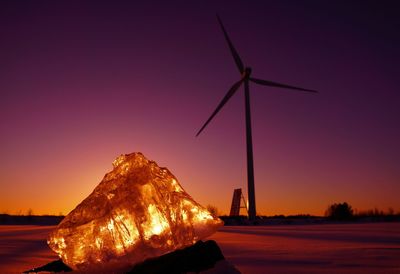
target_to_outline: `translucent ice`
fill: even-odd
[[[140,152],[119,156],[113,163],[114,169],[106,175],[94,191],[73,210],[64,219],[49,236],[48,241],[49,246],[58,254],[65,263],[74,269],[82,270],[108,266],[129,266],[151,257],[159,256],[168,252],[191,245],[197,241],[206,238],[217,230],[222,224],[221,220],[213,216],[203,207],[192,199],[183,189],[174,176],[168,169],[158,167],[156,163],[147,159]]]

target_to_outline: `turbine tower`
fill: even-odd
[[[235,62],[241,76],[239,81],[233,84],[225,96],[221,101],[215,110],[196,135],[196,137],[199,135],[214,117],[235,93],[244,82],[245,104],[246,136],[247,154],[247,164],[248,186],[248,200],[249,204],[248,213],[250,220],[255,220],[256,216],[255,190],[254,181],[253,151],[252,140],[251,119],[250,104],[249,81],[261,85],[303,91],[316,93],[317,91],[288,85],[261,79],[251,77],[251,73],[252,71],[250,67],[245,67],[239,55],[231,41],[219,16],[217,15],[218,21]]]

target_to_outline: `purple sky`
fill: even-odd
[[[400,209],[400,127],[400,98],[398,85],[400,56],[400,30],[399,4],[395,1],[221,1],[138,2],[101,1],[1,1],[0,6],[0,211],[14,213],[32,208],[35,213],[67,213],[89,194],[111,168],[111,162],[120,154],[141,151],[145,156],[170,169],[189,193],[201,203],[216,205],[223,213],[228,213],[233,189],[241,186],[246,193],[244,98],[242,89],[237,93],[198,138],[194,136],[233,83],[240,78],[214,14],[219,13],[230,36],[245,64],[251,66],[255,77],[320,90],[317,95],[251,85],[251,98],[257,210],[261,215],[303,213],[322,214],[329,203],[346,201],[360,210],[376,207]]]

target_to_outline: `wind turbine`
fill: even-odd
[[[246,134],[247,154],[247,164],[248,186],[248,203],[249,201],[248,214],[250,220],[255,220],[256,216],[255,191],[254,182],[253,150],[252,142],[251,119],[250,104],[249,81],[257,84],[266,86],[296,90],[316,93],[317,91],[288,85],[256,78],[250,76],[252,71],[250,67],[245,67],[239,55],[231,41],[219,16],[217,15],[218,21],[235,62],[241,76],[239,81],[233,84],[233,85],[226,94],[210,117],[201,128],[196,135],[196,138],[201,133],[214,117],[235,93],[244,82],[245,104]]]

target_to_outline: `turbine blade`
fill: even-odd
[[[196,135],[196,137],[200,134],[209,123],[220,110],[233,95],[240,86],[244,80],[245,79],[241,79],[241,80],[235,83],[230,89],[225,96],[221,101],[215,110],[209,118],[201,128]]]
[[[250,82],[251,81],[258,84],[268,86],[283,88],[298,90],[310,92],[318,93],[318,91],[307,89],[306,89],[299,87],[292,86],[275,82],[265,80],[254,78],[250,78]]]
[[[220,25],[224,34],[226,40],[229,46],[231,53],[238,68],[240,73],[243,73],[244,69],[244,66],[239,55],[233,45],[228,35],[220,18],[218,14],[217,13],[217,18]]]

